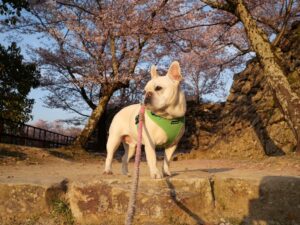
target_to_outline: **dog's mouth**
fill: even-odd
[[[147,92],[144,96],[144,104],[147,105],[151,105],[152,101],[152,93],[151,92]]]
[[[148,106],[151,105],[151,99],[145,98],[144,99],[144,105]]]
[[[166,106],[164,106],[160,108],[158,108],[154,101],[152,94],[146,94],[144,97],[144,102],[143,100],[146,109],[149,110],[154,113],[160,113],[164,114],[164,110],[166,109]]]

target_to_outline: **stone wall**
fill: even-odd
[[[188,103],[187,121],[187,130],[179,150],[188,151],[192,150],[192,154],[195,158],[203,153],[210,153],[214,156],[238,156],[247,158],[289,154],[295,150],[296,142],[292,132],[279,107],[263,75],[262,69],[255,58],[247,66],[245,70],[240,73],[235,75],[233,84],[226,102],[219,104],[208,104],[196,105],[192,103]],[[283,43],[282,48],[284,59],[283,67],[288,75],[288,79],[293,90],[300,96],[300,24],[296,22],[293,26],[288,42]]]

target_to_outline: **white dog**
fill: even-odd
[[[162,178],[162,175],[170,176],[169,163],[178,143],[184,132],[184,117],[186,110],[186,102],[184,94],[180,88],[180,83],[182,79],[179,63],[176,61],[171,64],[166,76],[158,76],[155,65],[151,67],[151,79],[145,87],[145,98],[144,103],[146,107],[145,119],[142,136],[142,143],[145,147],[146,156],[150,172],[151,178]],[[112,161],[114,153],[122,141],[125,150],[125,153],[122,159],[122,170],[123,174],[128,174],[128,163],[131,157],[134,155],[137,143],[137,130],[138,116],[140,109],[140,104],[135,104],[126,107],[116,114],[111,124],[109,131],[109,136],[107,144],[107,155],[104,174],[112,174]],[[165,147],[165,154],[163,166],[163,174],[158,170],[155,149],[156,146]]]

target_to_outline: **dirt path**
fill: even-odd
[[[85,181],[110,178],[127,179],[126,176],[121,175],[121,165],[118,161],[113,162],[114,176],[106,176],[102,175],[104,164],[103,160],[97,160],[81,162],[75,162],[59,159],[46,163],[35,164],[18,163],[15,165],[0,165],[0,183],[32,183],[43,184],[54,183],[66,178],[75,181]],[[171,170],[175,176],[191,176],[194,174],[207,175],[220,174],[233,177],[261,178],[263,176],[300,176],[300,164],[298,164],[292,160],[286,159],[279,162],[278,159],[272,159],[256,162],[225,160],[198,160],[188,160],[172,162],[171,166]],[[144,161],[141,166],[141,176],[146,178],[149,177],[148,167]],[[130,171],[134,170],[132,161],[129,166]],[[158,161],[159,167],[162,165],[162,161]]]
[[[60,152],[56,149],[48,150],[42,150],[38,148],[34,148],[15,146],[0,144],[0,183],[11,182],[32,182],[36,183],[51,182],[65,178],[76,180],[86,180],[98,178],[106,178],[102,174],[104,163],[104,155],[80,155],[75,157],[65,152]],[[183,160],[172,162],[171,166],[171,170],[175,175],[184,174],[199,173],[214,174],[218,173],[227,174],[231,176],[247,176],[258,177],[271,175],[284,176],[300,176],[300,158],[295,158],[287,157],[274,157],[266,158],[262,160],[214,159],[209,160],[205,159]],[[121,177],[121,164],[115,159],[113,166],[114,172],[116,176]],[[148,167],[144,161],[141,166],[141,175],[146,177],[149,176]],[[133,161],[128,165],[132,172]],[[161,169],[162,162],[161,159],[158,163]]]

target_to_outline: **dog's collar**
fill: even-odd
[[[164,144],[157,147],[168,147],[172,145],[173,145],[177,138],[180,134],[182,129],[183,129],[185,122],[185,117],[174,118],[172,119],[167,119],[159,116],[155,114],[149,110],[146,110],[146,115],[154,122],[160,127],[164,130],[167,136],[167,142]],[[139,118],[137,115],[135,123],[138,124]]]

